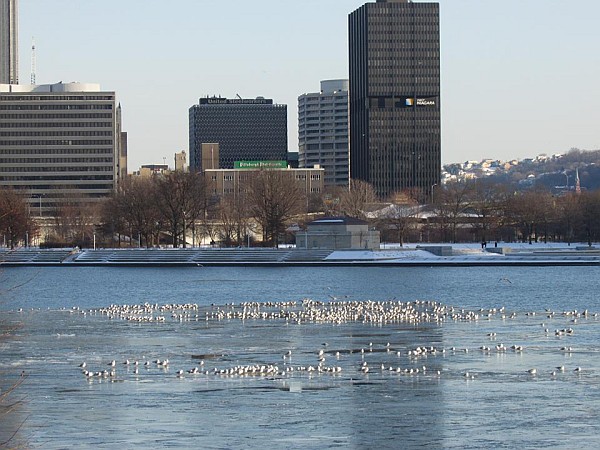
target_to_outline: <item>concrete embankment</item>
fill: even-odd
[[[289,248],[282,249],[266,248],[232,248],[225,249],[211,248],[161,249],[102,249],[94,250],[62,249],[44,250],[32,248],[0,251],[0,266],[35,266],[88,267],[99,266],[130,267],[213,267],[226,266],[237,267],[252,266],[275,267],[330,266],[359,267],[378,266],[455,266],[459,267],[492,266],[589,266],[600,265],[600,251],[589,247],[495,247],[488,249],[481,249],[474,246],[420,245],[408,247],[383,249],[378,251],[362,250],[312,250]]]

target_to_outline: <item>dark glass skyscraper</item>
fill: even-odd
[[[377,3],[367,3],[349,15],[350,105],[350,177],[372,183],[378,195],[385,196],[414,187],[422,195],[429,195],[433,186],[439,183],[441,168],[440,66],[439,9],[438,3],[413,3],[406,0],[377,0]]]
[[[189,111],[189,133],[190,169],[199,171],[207,168],[202,168],[202,144],[211,143],[219,143],[219,169],[232,169],[236,161],[287,160],[287,105],[273,104],[273,100],[259,97],[254,99],[201,98],[198,105],[192,106]]]

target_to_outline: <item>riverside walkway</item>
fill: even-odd
[[[364,250],[313,250],[290,248],[205,248],[159,249],[55,249],[49,250],[32,248],[12,250],[0,249],[0,266],[69,266],[74,267],[97,266],[182,266],[206,267],[211,266],[313,266],[317,265],[356,266],[505,266],[513,265],[526,266],[600,265],[600,249],[581,245],[522,246],[508,244],[483,250],[472,245],[414,245],[401,248],[389,248],[376,251]]]

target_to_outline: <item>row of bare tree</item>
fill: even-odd
[[[217,195],[202,174],[178,172],[146,179],[129,179],[113,197],[104,205],[101,222],[106,235],[138,237],[139,245],[151,246],[166,241],[174,246],[187,246],[190,234],[194,243],[206,237],[212,242],[220,242],[227,246],[243,244],[254,234],[262,235],[264,245],[276,245],[288,222],[303,210],[307,198],[298,185],[279,171],[264,171],[256,174],[243,190],[225,195]]]
[[[592,242],[600,240],[600,191],[569,192],[556,195],[545,189],[540,188],[523,191],[505,183],[497,183],[485,179],[451,183],[435,188],[433,202],[421,206],[416,199],[420,196],[409,191],[395,195],[390,201],[391,205],[374,214],[366,214],[372,217],[371,222],[381,231],[383,240],[402,243],[406,240],[417,241],[452,242],[522,241],[530,243],[540,241],[587,242],[590,246]]]
[[[569,193],[557,196],[540,189],[518,191],[509,185],[480,180],[436,186],[431,204],[419,206],[418,193],[409,191],[398,193],[384,202],[377,199],[371,185],[360,181],[352,181],[349,188],[336,189],[316,194],[306,194],[293,179],[278,171],[261,171],[251,178],[243,189],[218,196],[213,187],[201,174],[177,172],[150,178],[131,178],[124,181],[112,197],[92,208],[83,208],[65,203],[54,215],[53,234],[43,239],[62,245],[91,246],[93,237],[102,246],[126,245],[137,246],[172,245],[176,247],[204,241],[218,242],[226,246],[242,246],[254,236],[260,236],[263,245],[278,245],[290,223],[304,224],[319,215],[346,216],[365,219],[381,231],[384,240],[397,242],[425,240],[444,242],[504,240],[511,241],[560,240],[568,242],[577,240],[590,242],[600,240],[600,192]],[[14,190],[0,190],[0,230],[8,246],[22,245],[37,233],[36,223],[29,216],[27,204]]]
[[[491,240],[519,240],[526,242],[544,240],[571,242],[575,240],[591,242],[600,239],[600,191],[584,192],[579,193],[571,192],[555,195],[547,190],[541,188],[522,191],[517,191],[509,185],[489,182],[483,178],[472,182],[448,184],[435,191],[434,208],[434,221],[439,231],[438,240],[455,242],[469,240],[469,232],[472,239]]]
[[[355,182],[356,190],[343,189],[326,195],[306,193],[298,183],[285,172],[265,170],[254,174],[243,188],[226,194],[214,192],[214,187],[202,174],[177,172],[146,179],[132,178],[123,183],[119,191],[105,203],[101,213],[100,224],[105,236],[120,236],[135,240],[137,245],[150,246],[164,243],[186,247],[191,234],[192,244],[205,239],[226,246],[242,246],[255,236],[261,236],[261,245],[276,246],[281,240],[290,224],[305,222],[315,214],[322,213],[360,216],[367,205],[375,201],[374,191],[370,185],[360,182]]]

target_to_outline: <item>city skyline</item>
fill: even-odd
[[[366,2],[357,0],[314,0],[286,5],[270,0],[262,0],[249,4],[237,0],[229,3],[180,0],[177,8],[165,9],[162,2],[148,0],[142,8],[112,0],[103,1],[101,9],[95,4],[73,0],[20,1],[20,80],[28,80],[31,36],[36,38],[38,83],[77,81],[99,83],[107,89],[116,91],[124,113],[124,126],[129,132],[129,167],[133,170],[142,164],[172,161],[174,152],[188,149],[188,107],[204,95],[255,97],[261,94],[288,106],[289,150],[297,151],[297,96],[311,92],[320,79],[348,78],[348,14]],[[600,149],[598,98],[600,94],[596,80],[600,71],[598,61],[593,58],[600,33],[593,24],[600,6],[590,0],[582,0],[576,6],[555,0],[507,1],[499,3],[458,0],[440,0],[442,76],[442,163],[466,160],[526,158],[535,154],[565,152],[571,147]]]

